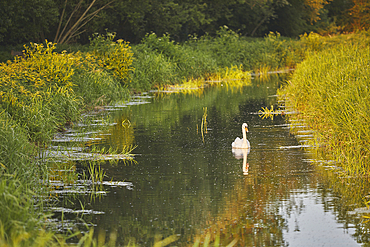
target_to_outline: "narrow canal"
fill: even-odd
[[[253,80],[251,85],[241,86],[232,86],[225,83],[196,92],[182,93],[163,93],[153,92],[137,97],[128,104],[109,107],[109,117],[112,123],[105,128],[92,138],[101,146],[121,149],[129,145],[134,145],[135,162],[102,163],[106,181],[99,196],[89,194],[57,193],[61,199],[59,207],[55,207],[56,214],[66,222],[77,225],[73,211],[84,209],[83,221],[95,227],[95,232],[117,233],[117,245],[122,246],[135,243],[140,246],[152,246],[154,242],[172,236],[177,238],[169,246],[192,246],[197,238],[203,239],[210,231],[213,237],[217,232],[229,236],[227,242],[238,240],[236,246],[357,246],[367,241],[368,236],[362,214],[358,214],[360,204],[343,198],[325,171],[329,169],[325,164],[318,168],[310,151],[300,147],[305,144],[290,134],[290,127],[282,116],[276,116],[272,119],[262,119],[257,112],[263,107],[277,105],[276,91],[283,79],[277,76],[264,81]],[[249,124],[247,136],[252,148],[248,154],[233,154],[231,144],[236,137],[242,137],[241,126],[244,121]],[[300,139],[310,139],[311,133],[302,128]],[[84,170],[83,162],[76,165],[76,170]]]

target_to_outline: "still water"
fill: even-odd
[[[282,116],[277,116],[273,119],[262,119],[258,113],[261,107],[277,105],[276,91],[283,79],[273,76],[269,81],[253,80],[251,85],[236,87],[221,85],[188,94],[175,93],[167,94],[152,92],[135,98],[130,104],[109,107],[109,116],[113,124],[107,126],[99,136],[99,144],[106,147],[121,148],[126,145],[137,145],[134,151],[136,163],[101,164],[106,173],[104,191],[101,196],[93,198],[89,195],[65,196],[63,207],[78,209],[84,203],[84,221],[95,227],[95,232],[117,232],[117,245],[123,246],[133,242],[141,246],[152,246],[154,242],[174,235],[180,238],[168,246],[192,246],[196,238],[203,240],[207,233],[221,234],[224,246],[237,238],[237,246],[357,246],[368,241],[368,234],[361,214],[356,213],[361,206],[358,200],[343,199],[335,185],[341,183],[328,181],[331,175],[323,175],[329,168],[323,164],[320,169],[314,164],[312,154],[301,147],[304,143],[290,134],[290,127]],[[232,153],[231,144],[237,136],[242,137],[241,126],[244,121],[249,125],[248,139],[251,144],[251,152],[237,155]],[[302,129],[301,139],[309,139],[311,135],[309,131]],[[65,209],[63,217],[73,219]],[[115,184],[108,181],[121,182]]]

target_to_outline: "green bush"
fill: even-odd
[[[131,52],[131,48],[128,43],[120,39],[115,42],[113,41],[115,37],[115,33],[107,33],[107,35],[102,35],[98,34],[93,36],[91,40],[90,47],[91,51],[95,58],[94,62],[104,69],[109,72],[118,80],[119,80],[123,86],[129,82],[129,74],[132,69],[131,65],[133,60],[132,59],[133,53]]]
[[[133,48],[134,53],[134,57],[133,66],[135,70],[131,75],[131,81],[128,87],[137,91],[146,91],[150,89],[155,86],[160,87],[158,86],[169,84],[174,84],[178,81],[175,64],[171,62],[171,60],[163,55],[146,47],[142,45],[138,45]]]
[[[153,51],[161,55],[169,61],[172,65],[174,69],[176,81],[173,81],[171,84],[184,80],[192,78],[201,77],[208,73],[215,72],[217,68],[216,62],[212,56],[211,53],[196,49],[196,47],[188,46],[185,44],[178,44],[173,41],[171,41],[169,35],[163,35],[162,37],[158,37],[153,33],[144,38],[141,45],[147,48],[146,51],[147,54],[148,50]]]
[[[209,54],[216,62],[218,67],[222,68],[242,65],[245,70],[249,71],[254,70],[254,71],[258,70],[262,67],[267,67],[271,69],[276,69],[288,67],[293,67],[304,58],[296,53],[299,51],[298,42],[290,39],[284,39],[277,33],[271,33],[263,39],[248,39],[240,36],[240,35],[224,26],[217,33],[217,37],[213,38],[206,35],[198,39],[194,37],[186,44],[193,47],[202,54]]]

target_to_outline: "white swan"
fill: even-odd
[[[240,139],[238,136],[232,144],[232,148],[235,149],[250,149],[250,143],[247,139],[246,134],[247,131],[248,133],[248,125],[245,123],[242,124],[242,129],[243,139]]]

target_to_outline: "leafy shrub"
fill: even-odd
[[[150,33],[152,34],[147,34],[144,38],[141,43],[143,44],[151,50],[152,50],[164,55],[166,57],[175,61],[180,61],[180,59],[182,55],[181,51],[179,49],[180,47],[172,40],[170,40],[170,36],[165,34],[161,37],[156,37],[158,36],[154,33]]]
[[[128,43],[120,39],[115,42],[112,40],[116,37],[114,33],[107,33],[107,35],[101,35],[97,34],[92,37],[91,41],[90,46],[93,51],[93,55],[97,58],[96,63],[97,61],[98,65],[106,69],[112,73],[123,85],[128,82],[129,74],[132,69],[131,65],[133,61],[133,53],[131,52],[131,48]]]
[[[78,61],[70,54],[64,53],[60,54],[53,52],[54,44],[48,43],[44,45],[31,43],[31,45],[26,47],[26,58],[16,58],[13,62],[9,62],[0,64],[0,87],[1,105],[11,116],[29,131],[29,137],[35,141],[44,141],[50,138],[57,126],[63,124],[67,121],[76,119],[78,115],[79,101],[73,93],[73,84],[71,78],[74,72],[74,66]]]
[[[284,39],[277,33],[271,33],[263,39],[247,39],[224,26],[217,33],[217,37],[204,36],[199,39],[195,37],[186,44],[193,47],[202,54],[207,54],[215,60],[219,68],[223,68],[242,65],[245,70],[258,70],[262,67],[267,67],[271,69],[275,69],[294,66],[304,58],[296,55],[299,48],[296,41]]]

